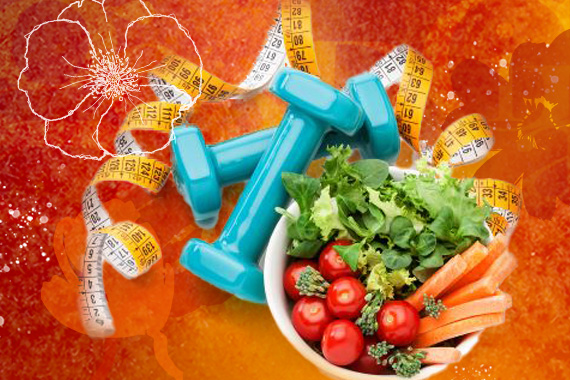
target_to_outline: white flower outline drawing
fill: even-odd
[[[128,32],[137,23],[144,20],[164,18],[173,20],[179,29],[190,41],[199,61],[199,74],[202,79],[203,64],[198,49],[187,28],[180,24],[175,15],[166,15],[151,12],[143,0],[137,0],[148,14],[129,22],[124,33],[123,57],[120,56],[121,47],[115,52],[110,31],[108,36],[111,40],[111,51],[107,50],[103,36],[99,35],[105,47],[105,53],[100,49],[96,49],[88,29],[78,21],[65,18],[64,13],[75,7],[80,8],[87,1],[100,5],[106,21],[108,20],[105,8],[105,0],[79,0],[70,4],[63,9],[55,20],[49,20],[35,26],[25,37],[26,44],[24,56],[25,66],[20,72],[18,79],[18,89],[26,95],[28,105],[32,113],[44,121],[44,142],[47,146],[57,149],[65,155],[74,158],[87,159],[100,161],[107,156],[117,157],[124,156],[110,152],[99,143],[99,127],[103,119],[112,108],[118,97],[120,102],[129,100],[133,108],[144,102],[133,94],[140,87],[150,87],[149,84],[135,83],[137,79],[142,79],[147,77],[137,75],[150,70],[143,67],[144,71],[137,71],[136,64],[129,66],[126,54],[128,46]],[[84,77],[91,76],[91,85],[87,87],[84,83],[80,88],[91,88],[88,94],[72,109],[64,116],[51,118],[44,116],[34,109],[29,92],[21,86],[22,75],[30,69],[28,56],[31,36],[47,24],[63,23],[77,25],[83,32],[88,41],[93,63],[101,65],[108,65],[102,69],[113,69],[110,65],[115,65],[114,69],[121,70],[118,75],[131,75],[123,85],[116,83],[108,83],[108,77],[103,77],[101,72],[93,73],[94,69],[76,66],[62,57],[70,65],[76,68],[92,71]],[[61,147],[50,143],[47,137],[50,123],[65,119],[75,114],[88,99],[96,95],[100,96],[86,111],[95,105],[100,99],[104,99],[111,100],[109,106],[99,116],[95,130],[91,137],[103,154],[99,156],[95,156],[83,154],[71,154]],[[194,105],[202,93],[202,80],[200,86],[198,94],[194,97],[188,96],[191,100],[188,104],[182,104],[178,112],[179,118]],[[144,155],[154,153],[168,147],[173,138],[172,130],[167,141],[163,146],[151,151],[137,152]],[[63,86],[63,88],[79,84],[88,80],[83,80]],[[137,104],[131,100],[131,95],[141,101]],[[173,127],[176,117],[170,122]],[[102,100],[98,106],[104,104]],[[111,58],[105,62],[100,61]],[[104,91],[106,85],[108,92]]]

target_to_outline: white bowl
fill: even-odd
[[[286,219],[282,217],[275,228],[265,251],[263,264],[265,291],[268,305],[275,321],[282,333],[293,346],[308,360],[316,366],[323,373],[332,378],[342,380],[376,380],[380,379],[389,380],[401,380],[404,378],[394,375],[374,375],[357,372],[332,364],[314,350],[298,335],[291,322],[291,305],[283,287],[283,275],[290,258],[286,253],[290,240],[287,235],[286,228]],[[463,356],[470,352],[479,340],[480,332],[467,335],[457,347]],[[425,379],[444,370],[448,365],[432,365],[424,367],[412,380],[418,380]],[[391,167],[390,172],[395,180],[401,180],[405,173],[416,173],[413,171]],[[297,203],[292,203],[287,210],[294,215],[299,215],[299,209]]]

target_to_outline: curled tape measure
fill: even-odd
[[[477,199],[478,205],[489,204],[492,208],[492,213],[493,222],[500,233],[507,233],[512,226],[515,226],[518,221],[522,205],[522,194],[519,188],[514,185],[504,181],[492,179],[475,179],[473,190]]]
[[[290,65],[294,68],[320,77],[320,72],[317,63],[314,47],[311,18],[311,10],[309,1],[305,0],[285,0],[281,2],[282,12],[282,25],[284,41],[287,48],[287,55]]]
[[[433,146],[427,147],[425,141],[420,140],[421,125],[433,76],[433,68],[430,62],[415,50],[405,45],[397,47],[386,56],[374,64],[369,71],[380,79],[385,88],[399,84],[396,100],[395,110],[400,136],[416,151],[421,152],[434,166],[444,162],[454,166],[472,163],[484,157],[492,148],[494,141],[492,132],[483,116],[478,114],[467,115],[455,121],[442,132]],[[516,186],[502,181],[488,179],[486,180],[476,180],[473,191],[480,205],[489,204],[493,212],[487,222],[493,234],[511,232],[518,221],[521,205],[521,192]]]
[[[105,181],[125,181],[139,186],[153,193],[158,193],[167,181],[170,169],[166,164],[148,157],[132,135],[132,130],[148,130],[168,133],[190,116],[192,106],[198,98],[207,101],[218,101],[243,98],[263,90],[278,70],[288,62],[294,68],[319,76],[312,31],[310,3],[306,0],[282,0],[280,14],[271,28],[251,71],[239,85],[230,84],[204,70],[198,65],[175,55],[165,57],[161,66],[150,73],[148,82],[159,101],[142,104],[132,110],[122,125],[114,142],[118,156],[108,160],[100,168],[84,193],[82,206],[83,216],[90,235],[80,277],[80,304],[84,325],[88,333],[95,336],[108,336],[114,333],[113,320],[106,299],[103,284],[103,263],[107,261],[126,278],[133,278],[146,272],[161,256],[159,244],[145,228],[129,222],[114,224],[98,196],[95,185]],[[481,115],[469,115],[454,122],[441,134],[433,147],[428,147],[420,140],[421,124],[433,75],[433,65],[419,53],[406,45],[400,45],[373,65],[370,72],[378,77],[386,88],[399,83],[395,109],[399,130],[403,139],[418,152],[422,152],[435,165],[445,161],[452,165],[466,164],[482,158],[491,148],[494,141],[491,131]],[[493,233],[505,232],[516,223],[520,209],[520,191],[514,186],[501,181],[477,180],[474,189],[478,202],[491,204],[494,212],[488,222]]]
[[[181,90],[188,95],[195,97],[199,96],[205,100],[212,101],[219,101],[229,99],[242,98],[249,94],[254,93],[264,88],[275,74],[285,64],[285,47],[281,27],[281,17],[278,17],[269,32],[266,41],[257,58],[253,68],[242,83],[235,85],[228,83],[202,69],[197,65],[181,57],[173,55],[164,58],[160,67],[151,72],[150,86],[158,97],[163,101],[172,102],[172,99],[180,99],[176,92]]]
[[[160,67],[151,72],[150,86],[161,100],[172,103],[184,98],[184,94],[195,97],[200,96],[203,100],[212,101],[220,101],[228,99],[237,99],[250,96],[262,90],[270,81],[278,70],[286,64],[287,58],[290,66],[317,76],[321,76],[317,63],[313,40],[310,3],[306,0],[283,0],[281,4],[281,11],[270,30],[252,69],[247,76],[245,80],[238,85],[231,84],[204,70],[197,65],[181,57],[173,55],[164,58]]]
[[[159,244],[145,228],[129,222],[115,224],[101,202],[95,186],[99,183],[107,181],[126,181],[141,187],[152,193],[158,193],[167,181],[170,170],[169,165],[148,157],[131,133],[134,130],[147,130],[168,133],[191,115],[191,107],[197,98],[208,101],[218,101],[244,97],[262,90],[286,61],[286,49],[303,49],[295,63],[299,69],[318,74],[312,40],[309,5],[307,1],[287,0],[267,36],[266,41],[246,79],[236,86],[228,83],[205,71],[199,66],[180,57],[170,56],[164,59],[161,67],[153,71],[149,77],[150,86],[159,101],[140,104],[130,111],[120,128],[114,142],[116,151],[119,156],[111,158],[100,167],[84,193],[82,204],[82,210],[85,223],[90,234],[80,276],[79,303],[84,326],[89,335],[104,337],[115,333],[113,321],[105,295],[103,281],[103,264],[106,260],[120,273],[127,278],[133,278],[146,272],[161,256]],[[285,43],[280,23],[282,15],[294,30]]]
[[[147,271],[162,255],[159,245],[152,235],[144,228],[131,222],[123,222],[96,231],[89,236],[86,253],[84,257],[82,267],[83,273],[79,283],[79,303],[85,329],[91,336],[107,336],[113,334],[114,330],[113,321],[107,303],[103,283],[103,260],[107,261],[116,270],[128,279],[136,278]]]
[[[83,217],[87,228],[90,232],[79,281],[79,303],[83,324],[88,334],[92,336],[104,337],[114,334],[113,321],[105,295],[103,283],[103,262],[108,262],[126,278],[134,278],[146,272],[161,256],[159,244],[151,234],[141,226],[128,222],[113,224],[97,193],[95,184],[106,181],[126,181],[139,186],[153,193],[158,193],[168,178],[170,168],[162,162],[140,155],[130,155],[111,158],[100,167],[84,194],[82,205]]]

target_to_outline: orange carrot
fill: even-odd
[[[517,263],[516,259],[513,254],[509,252],[505,252],[494,262],[481,279],[456,290],[445,296],[442,300],[445,306],[449,308],[471,301],[481,298],[491,296],[516,267]]]
[[[417,348],[429,347],[446,340],[484,329],[489,327],[498,325],[503,323],[505,319],[505,313],[494,313],[474,317],[462,320],[446,325],[425,333],[418,336],[413,346]]]
[[[467,264],[467,267],[464,273],[464,275],[458,278],[447,288],[445,292],[448,292],[448,289],[454,288],[455,284],[459,282],[463,277],[471,271],[483,261],[488,255],[488,248],[486,247],[477,240],[471,247],[464,251],[461,255]]]
[[[450,294],[443,297],[442,301],[445,306],[449,308],[468,302],[481,298],[491,296],[497,289],[492,279],[488,277],[485,277],[475,282],[467,285],[461,288],[456,290]]]
[[[412,351],[415,352],[422,352],[426,354],[425,358],[420,360],[424,364],[446,364],[458,362],[461,358],[461,352],[455,348],[451,347],[434,347],[430,348],[418,349]]]
[[[424,307],[424,294],[435,297],[439,295],[452,283],[464,273],[467,267],[467,264],[461,255],[457,255],[453,257],[435,273],[421,286],[417,289],[415,293],[408,297],[406,301],[413,305],[420,312]]]
[[[488,255],[476,266],[465,274],[458,282],[448,289],[448,293],[452,292],[466,285],[474,282],[482,278],[483,276],[493,263],[506,249],[508,242],[507,238],[504,234],[499,234],[488,244]]]
[[[492,278],[497,288],[501,285],[504,281],[514,270],[517,266],[517,262],[516,258],[512,253],[507,251],[502,254],[490,267],[484,275],[484,277]]]
[[[429,316],[421,319],[418,334],[422,334],[428,332],[445,325],[461,320],[480,315],[503,312],[512,306],[512,297],[506,293],[499,292],[492,296],[457,305],[444,311],[442,311],[438,319]]]

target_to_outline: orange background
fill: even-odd
[[[164,257],[147,275],[129,282],[109,268],[105,268],[105,285],[118,333],[111,339],[92,339],[83,333],[76,307],[76,273],[87,235],[80,214],[81,196],[100,163],[69,158],[43,144],[43,122],[32,114],[15,81],[24,65],[25,34],[42,21],[54,19],[69,1],[2,1],[0,94],[0,193],[0,337],[0,378],[52,378],[139,379],[144,378],[231,379],[254,378],[289,379],[324,378],[281,337],[266,307],[242,302],[198,280],[177,263],[181,248],[191,236],[214,241],[236,201],[243,185],[226,188],[221,220],[214,231],[199,230],[171,180],[156,197],[128,184],[103,184],[98,187],[114,220],[133,220],[151,230],[160,241]],[[420,51],[435,65],[435,76],[423,125],[423,136],[433,142],[443,127],[464,113],[483,112],[497,136],[496,148],[486,161],[458,169],[456,174],[504,179],[521,184],[526,205],[510,247],[519,260],[519,267],[503,287],[515,299],[505,324],[485,332],[473,353],[434,379],[521,379],[570,378],[570,260],[569,255],[570,197],[567,171],[570,118],[570,31],[570,1],[438,1],[321,1],[312,1],[316,51],[323,79],[339,87],[350,76],[361,72],[394,47],[405,42]],[[162,1],[146,2],[153,12],[176,15],[197,44],[205,69],[232,83],[239,83],[249,71],[277,9],[278,1]],[[56,114],[66,109],[77,94],[57,89],[70,80],[62,74],[61,54],[80,63],[88,60],[85,41],[71,30],[54,27],[30,42],[30,71],[23,80],[41,109]],[[200,105],[192,118],[210,144],[278,123],[286,105],[266,92],[249,100]],[[157,59],[173,51],[195,61],[196,57],[172,24],[146,25],[128,41],[131,49],[144,49],[145,57]],[[87,1],[72,14],[94,30],[110,30],[118,37],[128,22],[141,14],[140,4],[134,0],[106,1],[107,21],[101,18],[100,6]],[[94,127],[90,114],[51,126],[48,139],[76,153],[98,154],[90,137]],[[117,103],[100,128],[101,142],[109,148],[128,107]],[[146,146],[154,146],[165,138],[151,133],[140,136]],[[399,164],[410,164],[410,150],[403,150]],[[158,156],[168,161],[167,152]]]

